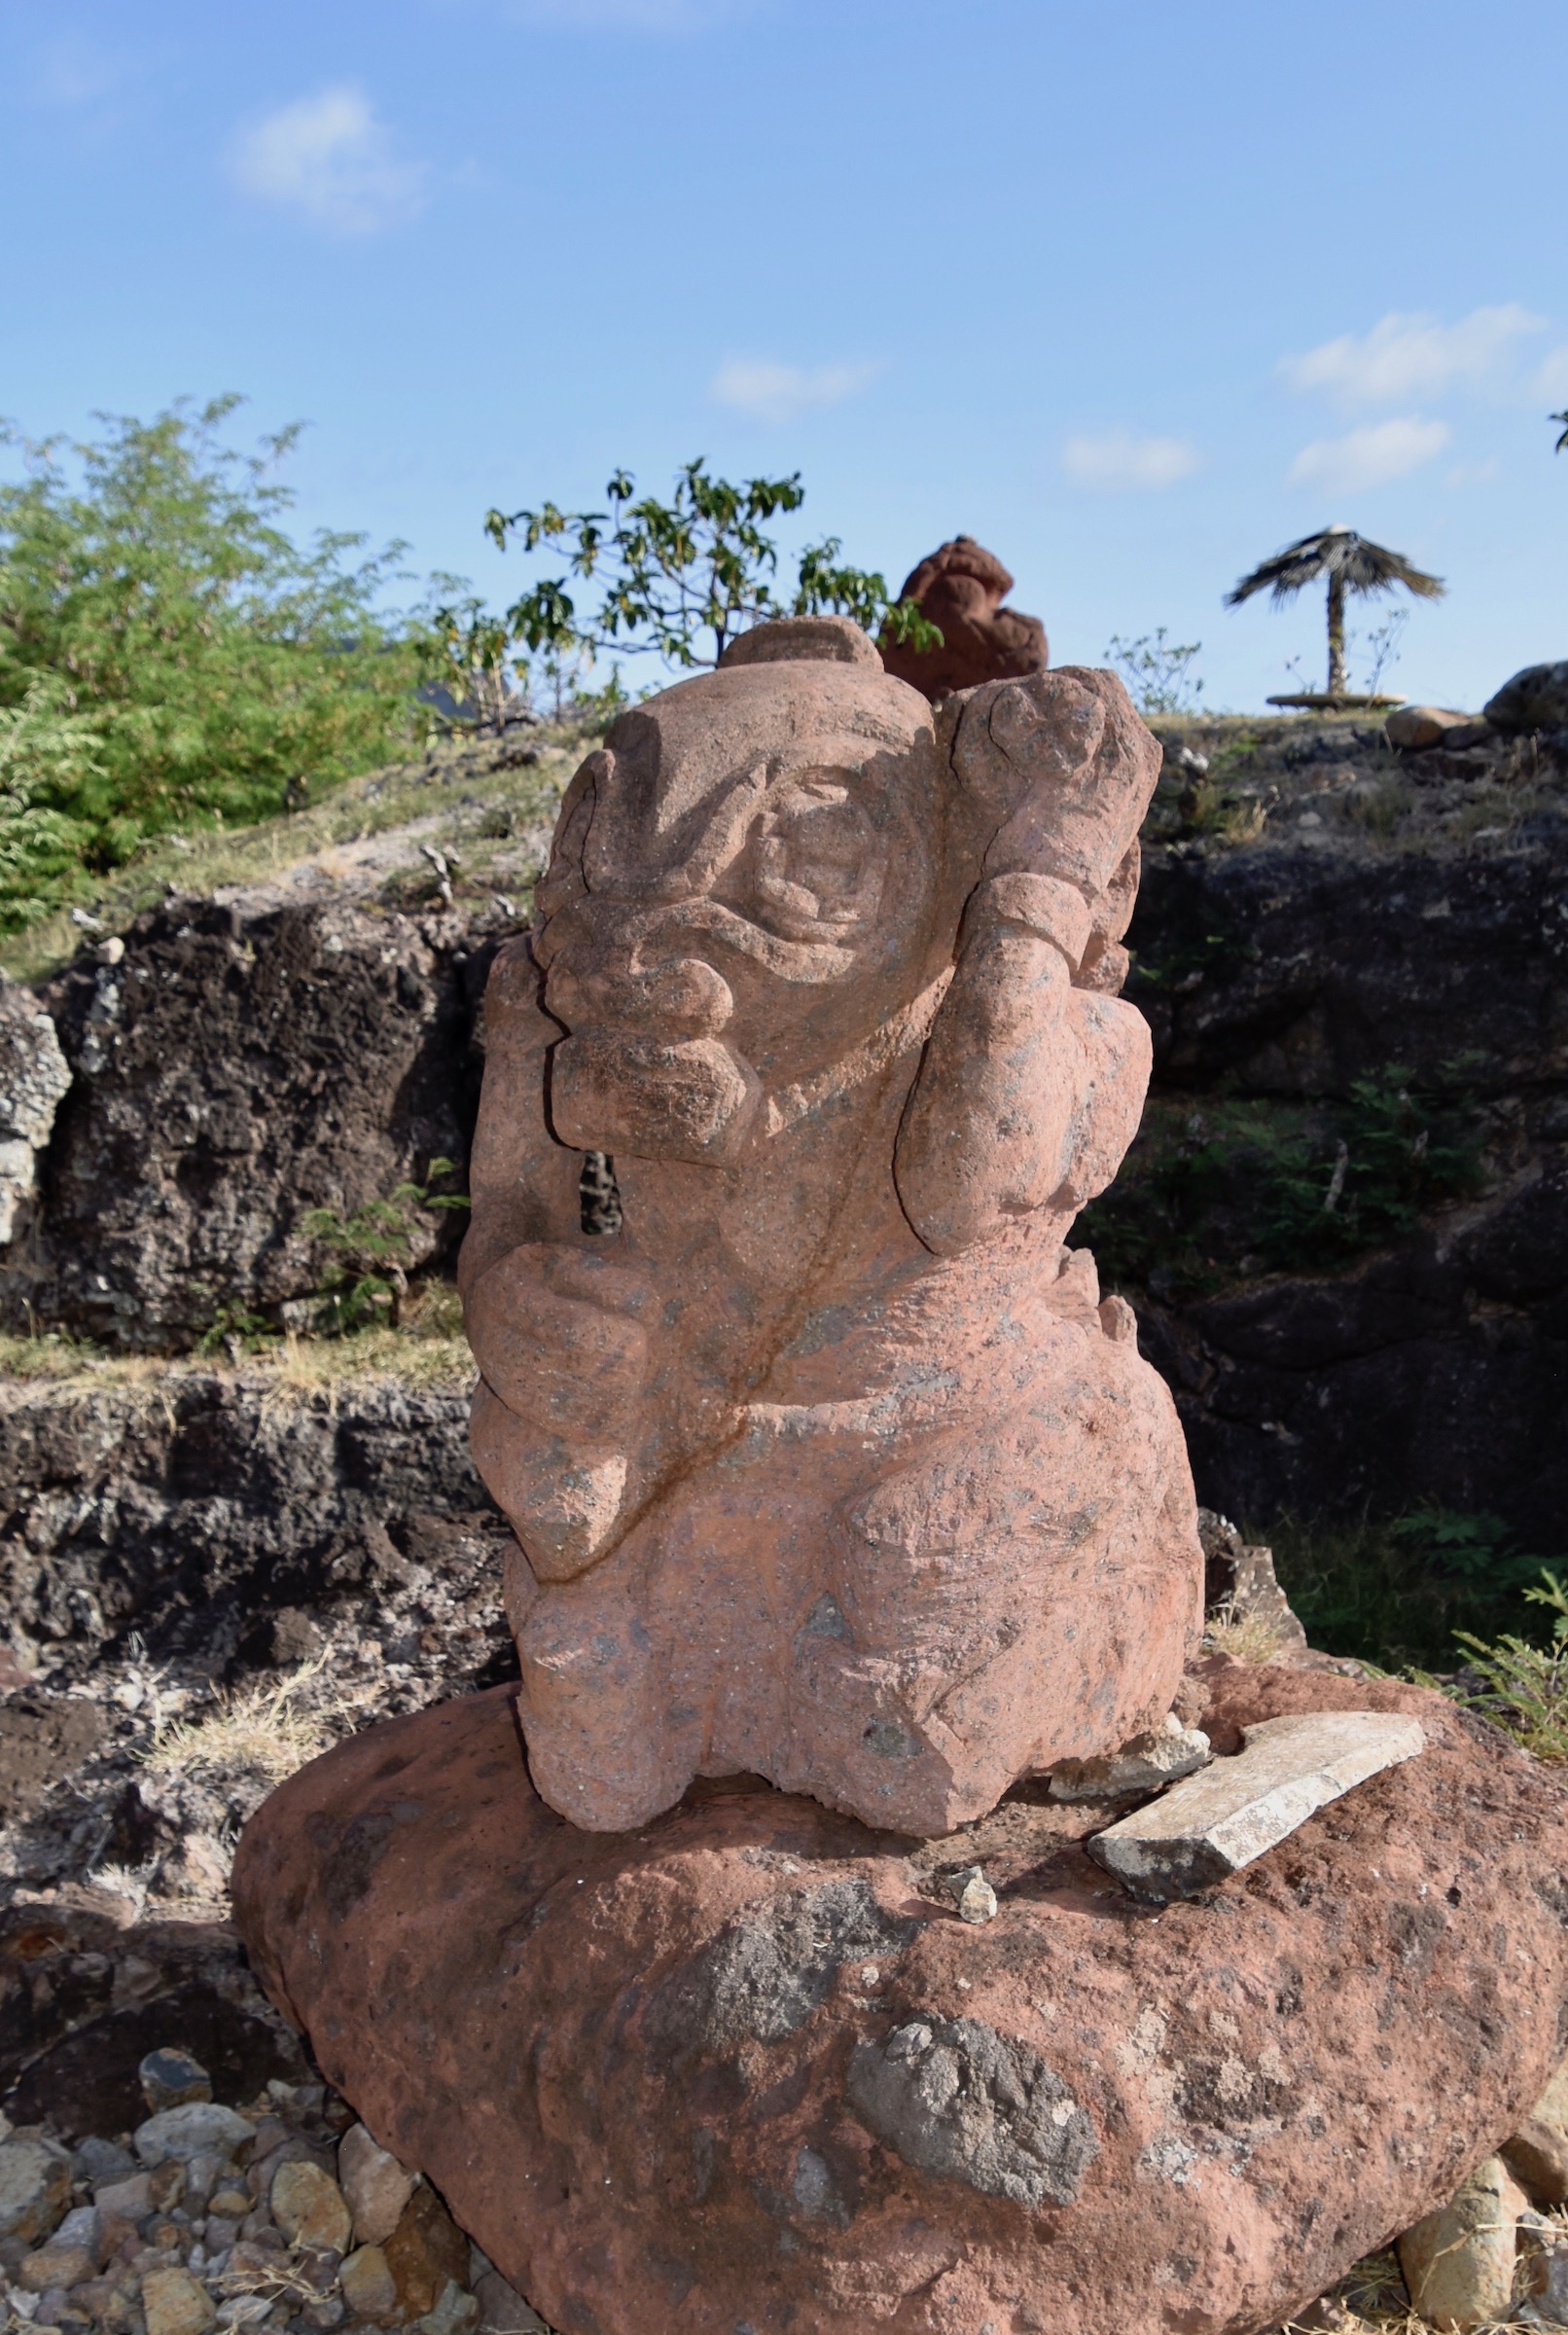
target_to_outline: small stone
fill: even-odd
[[[169,2160],[184,2162],[207,2150],[227,2156],[253,2137],[253,2125],[231,2108],[209,2102],[194,2101],[158,2112],[138,2127],[132,2138],[141,2163],[155,2169]]]
[[[94,2270],[101,2261],[103,2253],[101,2215],[96,2204],[77,2206],[66,2213],[50,2240],[52,2246],[69,2245],[83,2248],[92,2257]]]
[[[346,2307],[340,2295],[324,2294],[304,2305],[300,2315],[305,2325],[313,2329],[325,2331],[338,2327],[346,2317]]]
[[[462,2331],[473,2326],[480,2314],[480,2305],[476,2296],[449,2278],[435,2308],[416,2322],[421,2335],[462,2335]]]
[[[1515,2308],[1515,2316],[1530,2323],[1558,2327],[1568,2325],[1568,2245],[1562,2243],[1560,2227],[1553,2231],[1554,2243],[1549,2243],[1525,2261],[1523,2281],[1526,2301]]]
[[[349,2311],[358,2320],[384,2321],[397,2310],[397,2288],[380,2245],[371,2244],[362,2246],[345,2257],[339,2272],[339,2284]]]
[[[147,2055],[138,2066],[138,2076],[149,2110],[155,2113],[188,2102],[212,2101],[212,2084],[207,2072],[190,2053],[175,2047],[162,2047]]]
[[[1568,2205],[1568,2136],[1536,2118],[1527,2119],[1499,2152],[1512,2173],[1534,2200],[1550,2206]]]
[[[353,2236],[353,2220],[342,2191],[334,2178],[310,2161],[294,2161],[281,2164],[273,2179],[269,2195],[272,2216],[292,2246],[333,2251],[340,2256],[347,2252]]]
[[[209,2213],[240,2220],[251,2211],[255,2202],[248,2190],[228,2184],[211,2195],[208,2207]]]
[[[391,2153],[378,2145],[362,2122],[343,2135],[339,2150],[339,2179],[353,2217],[354,2237],[360,2245],[380,2243],[392,2234],[414,2190],[417,2175],[403,2166]]]
[[[167,2268],[149,2273],[142,2282],[142,2304],[148,2335],[204,2335],[217,2321],[213,2301],[201,2284],[183,2268]]]
[[[34,2324],[61,2328],[85,2327],[89,2323],[85,2314],[74,2309],[68,2292],[61,2288],[53,2288],[39,2298]]]
[[[170,2158],[151,2172],[149,2178],[149,2191],[152,2209],[165,2212],[180,2208],[185,2197],[187,2186],[185,2165],[176,2159]]]
[[[957,1897],[957,1909],[960,1919],[971,1924],[983,1924],[995,1918],[998,1908],[996,1893],[980,1867],[975,1867],[964,1877]]]
[[[475,2335],[551,2335],[547,2324],[517,2290],[495,2270],[482,2275],[477,2281],[475,2291],[481,2308]]]
[[[1403,1714],[1365,1711],[1321,1711],[1270,1719],[1243,1728],[1244,1750],[1178,1782],[1158,1798],[1110,1826],[1087,1844],[1091,1856],[1137,1894],[1161,1901],[1195,1894],[1254,1861],[1295,1831],[1319,1809],[1388,1767],[1417,1756],[1426,1746],[1420,1722]]]
[[[1398,707],[1387,715],[1384,726],[1389,742],[1396,747],[1407,751],[1424,749],[1441,744],[1452,730],[1472,726],[1474,717],[1465,713],[1422,704]]]
[[[1440,2330],[1467,2330],[1509,2318],[1516,2257],[1516,2222],[1529,2201],[1495,2155],[1477,2168],[1447,2206],[1423,2218],[1397,2240],[1397,2251],[1415,2314]]]
[[[242,2294],[228,2298],[218,2305],[216,2317],[219,2326],[241,2328],[251,2325],[267,2317],[271,2305],[267,2297],[255,2294]]]
[[[82,2245],[60,2244],[53,2240],[47,2246],[24,2256],[18,2275],[24,2288],[41,2295],[56,2288],[70,2289],[92,2278],[97,2266],[93,2250]]]
[[[468,2242],[434,2192],[423,2184],[415,2190],[382,2251],[395,2284],[398,2306],[405,2319],[420,2318],[436,2307],[448,2281],[463,2284],[467,2268]]]
[[[72,2159],[63,2148],[43,2137],[13,2137],[0,2144],[0,2238],[17,2238],[33,2245],[51,2234],[61,2218],[69,2202],[72,2180]]]
[[[1541,2099],[1531,2111],[1531,2121],[1546,2125],[1560,2133],[1568,2134],[1568,2059],[1554,2072]]]
[[[1153,1793],[1209,1764],[1212,1754],[1209,1739],[1200,1728],[1184,1728],[1177,1719],[1134,1739],[1107,1758],[1060,1763],[1051,1773],[1048,1791],[1051,1799],[1072,1803],[1113,1798],[1132,1792]]]
[[[144,2172],[94,2188],[94,2201],[101,2213],[138,2222],[152,2209],[151,2175]]]
[[[74,2178],[93,2186],[125,2179],[136,2172],[136,2161],[128,2150],[117,2143],[94,2137],[84,2140],[76,2150],[73,2159]]]

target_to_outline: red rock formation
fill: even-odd
[[[1016,581],[999,560],[968,535],[959,535],[920,562],[905,582],[900,598],[912,598],[944,636],[942,647],[921,653],[884,639],[880,645],[885,670],[921,691],[931,700],[988,681],[1025,676],[1049,667],[1049,647],[1041,620],[1000,605]]]
[[[1451,2193],[1476,2160],[1518,2129],[1559,2058],[1568,1975],[1568,1803],[1553,1777],[1437,1695],[1393,1682],[1208,1660],[1189,1704],[1223,1754],[1256,1719],[1329,1707],[1414,1712],[1430,1747],[1327,1807],[1243,1873],[1158,1915],[1135,1905],[1089,1859],[1082,1843],[1111,1813],[1021,1796],[944,1843],[894,1837],[746,1778],[706,1787],[634,1835],[585,1834],[552,1813],[531,1788],[506,1688],[368,1730],[289,1779],[245,1829],[234,1872],[236,1917],[260,1976],[382,2145],[428,2175],[482,2249],[555,2328],[631,2335],[677,2326],[693,2335],[982,2334],[983,2330],[1073,2329],[1077,2335],[1213,2335],[1275,2323]],[[941,1874],[980,1863],[1001,1904],[980,1927],[959,1920]]]

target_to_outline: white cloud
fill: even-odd
[[[1405,477],[1434,457],[1449,444],[1453,434],[1446,423],[1408,416],[1355,428],[1341,438],[1317,440],[1301,449],[1288,472],[1291,484],[1334,493],[1349,493]]]
[[[1199,466],[1200,456],[1189,442],[1167,437],[1137,438],[1125,432],[1114,431],[1095,436],[1074,436],[1063,449],[1063,467],[1077,485],[1102,491],[1146,491],[1162,489],[1193,474]]]
[[[1532,395],[1548,400],[1568,399],[1568,347],[1560,347],[1549,352],[1530,377],[1529,386]]]
[[[52,41],[41,53],[36,84],[37,93],[45,102],[69,107],[89,105],[110,92],[119,79],[119,69],[106,51],[96,43],[75,32]]]
[[[364,234],[412,218],[424,206],[424,166],[398,160],[388,133],[362,90],[345,84],[293,101],[264,118],[236,139],[230,156],[230,175],[244,194],[295,212],[316,226],[340,234]]]
[[[711,382],[709,394],[718,402],[775,424],[789,421],[807,412],[823,410],[843,402],[869,385],[877,370],[869,364],[832,364],[809,369],[771,360],[727,359]]]
[[[1321,392],[1347,406],[1398,402],[1409,396],[1435,396],[1455,382],[1480,382],[1509,360],[1518,340],[1544,328],[1545,321],[1514,303],[1478,309],[1449,327],[1425,314],[1390,312],[1364,336],[1345,335],[1281,363],[1279,373],[1289,386],[1301,392]]]

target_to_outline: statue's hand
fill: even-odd
[[[1028,877],[1071,884],[1091,908],[1103,900],[1133,844],[1158,774],[1160,749],[1134,711],[1120,681],[1107,672],[1062,667],[977,691],[965,706],[953,745],[954,766],[964,786],[985,878]]]
[[[513,1249],[481,1275],[468,1295],[467,1333],[484,1381],[513,1413],[532,1423],[594,1445],[613,1441],[641,1395],[648,1365],[648,1335],[643,1318],[654,1301],[651,1283],[639,1268],[610,1261],[565,1243],[532,1243]]]

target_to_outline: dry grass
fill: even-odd
[[[492,746],[460,740],[440,741],[417,763],[388,766],[343,784],[313,808],[272,818],[251,828],[157,838],[107,881],[88,906],[106,933],[125,930],[140,913],[172,891],[202,897],[221,887],[256,884],[333,847],[415,825],[424,840],[460,848],[464,871],[479,876],[489,859],[510,849],[506,839],[483,840],[497,810],[507,812],[516,838],[538,826],[546,840],[554,806],[585,741],[576,735],[548,733],[539,736],[540,761],[525,768],[505,764]],[[83,943],[83,931],[64,911],[0,943],[0,966],[19,981],[38,981],[69,959]],[[412,838],[406,857],[410,868],[426,866]]]
[[[193,1776],[249,1771],[276,1783],[302,1767],[337,1740],[333,1709],[306,1702],[306,1691],[322,1671],[325,1656],[283,1678],[219,1692],[211,1707],[196,1718],[171,1720],[160,1726],[142,1759],[154,1771]]]
[[[172,1358],[144,1355],[113,1355],[64,1333],[0,1337],[0,1379],[75,1393],[88,1386],[138,1386],[157,1392],[193,1374],[263,1382],[268,1399],[286,1399],[355,1382],[389,1380],[416,1389],[462,1388],[472,1383],[475,1366],[462,1333],[461,1305],[450,1283],[432,1281],[415,1287],[399,1328],[375,1327],[341,1339],[313,1339],[291,1334],[254,1352]]]
[[[1278,1627],[1264,1614],[1238,1608],[1233,1599],[1227,1599],[1209,1615],[1202,1640],[1205,1650],[1223,1654],[1233,1661],[1262,1665],[1274,1661],[1283,1643]]]

